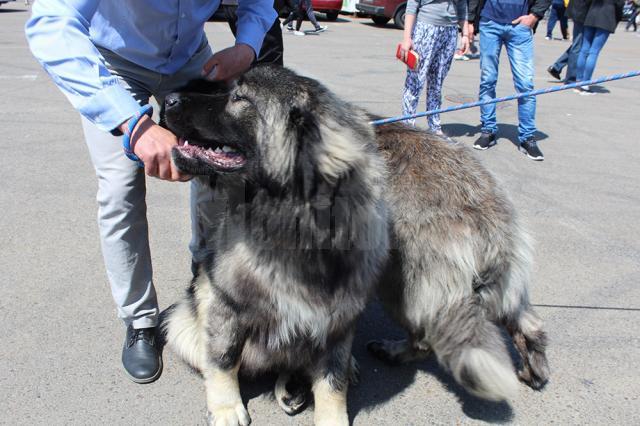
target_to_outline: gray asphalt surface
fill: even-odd
[[[477,424],[487,422],[522,424],[640,424],[640,288],[640,179],[639,120],[640,77],[602,85],[597,96],[582,97],[569,91],[538,98],[539,135],[546,160],[541,163],[532,162],[516,150],[517,110],[514,102],[499,106],[500,136],[499,146],[477,154],[505,185],[537,241],[536,265],[533,273],[532,298],[545,322],[551,340],[548,354],[553,371],[551,382],[542,393],[522,386],[516,399],[507,403],[486,403],[467,394],[433,360],[392,368],[379,363],[364,350],[365,341],[378,336],[391,337],[400,333],[374,304],[360,323],[354,351],[361,364],[361,383],[349,392],[349,411],[355,425]],[[205,410],[203,383],[170,353],[166,353],[162,379],[151,385],[135,385],[123,375],[119,359],[124,329],[116,317],[104,271],[97,235],[95,194],[96,181],[82,137],[79,117],[29,53],[22,30],[28,13],[20,2],[0,7],[0,168],[3,179],[0,197],[0,424],[71,424],[205,424]],[[393,55],[402,33],[394,28],[375,28],[368,19],[342,17],[322,35],[301,37],[285,34],[286,64],[297,71],[319,79],[348,100],[384,116],[399,115],[404,71]],[[156,283],[163,309],[178,298],[189,281],[189,252],[188,185],[149,180],[148,205]],[[242,392],[255,425],[311,424],[312,409],[291,418],[281,412],[272,398],[273,376],[243,380]],[[617,73],[640,68],[640,37],[620,29],[604,47],[595,75]],[[444,87],[444,106],[477,98],[479,61],[455,62]],[[479,130],[479,112],[476,108],[442,116],[445,132],[470,146]],[[566,41],[546,41],[540,31],[536,37],[536,87],[555,85],[544,70],[568,45]],[[212,44],[220,49],[233,41],[225,23],[208,23],[206,29]],[[498,95],[514,93],[504,53]]]

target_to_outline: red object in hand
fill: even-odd
[[[404,62],[411,70],[415,70],[417,67],[419,63],[419,56],[414,50],[410,50],[408,51],[406,56],[406,60],[402,60],[401,49],[401,44],[398,44],[396,55],[397,58]]]

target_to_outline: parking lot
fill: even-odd
[[[546,161],[533,162],[517,151],[517,110],[515,101],[499,105],[500,140],[496,148],[476,154],[510,192],[515,205],[537,242],[531,294],[550,336],[549,357],[552,370],[551,383],[540,393],[522,386],[517,398],[509,403],[491,403],[469,396],[432,359],[399,367],[388,367],[369,355],[363,345],[374,336],[398,337],[399,331],[374,302],[360,322],[353,352],[361,365],[361,384],[349,390],[349,413],[354,425],[406,425],[506,423],[523,425],[558,424],[640,424],[640,148],[640,77],[599,86],[597,96],[583,97],[569,91],[539,97],[537,107],[538,136]],[[1,170],[0,271],[0,424],[67,425],[204,424],[206,411],[202,381],[170,353],[165,353],[163,377],[151,385],[133,385],[122,372],[120,357],[124,329],[116,316],[100,254],[96,222],[96,179],[83,141],[79,117],[29,52],[22,29],[29,13],[21,1],[0,7],[0,90]],[[405,70],[393,55],[402,33],[390,25],[378,28],[368,19],[342,15],[324,34],[300,37],[284,34],[286,66],[319,80],[348,100],[383,116],[399,115]],[[187,285],[190,278],[188,185],[148,180],[148,208],[156,285],[162,309],[174,302]],[[273,376],[242,380],[242,392],[255,425],[312,424],[312,408],[293,418],[282,413],[272,397]],[[619,28],[604,47],[595,74],[599,76],[640,69],[640,37]],[[445,106],[477,99],[480,63],[474,60],[454,63],[443,88]],[[470,147],[479,132],[479,113],[476,108],[443,115],[444,132]],[[557,85],[544,71],[569,44],[561,40],[546,41],[541,31],[535,36],[536,88]],[[207,23],[206,31],[213,48],[224,48],[234,41],[224,22]],[[508,63],[503,53],[497,96],[514,93]]]

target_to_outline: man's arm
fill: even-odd
[[[552,2],[552,0],[535,0],[530,9],[530,14],[532,14],[539,20],[543,18],[545,13],[550,6]]]
[[[271,28],[277,15],[273,7],[273,0],[239,0],[237,12],[238,19],[237,24],[236,45],[218,52],[204,65],[203,74],[214,80],[229,80],[235,78],[249,69],[253,61],[259,54],[265,34]]]
[[[30,48],[33,54],[63,93],[80,113],[102,130],[109,132],[134,115],[140,107],[133,97],[118,84],[117,80],[107,69],[99,52],[89,38],[89,27],[91,19],[97,8],[99,0],[49,0],[35,2],[32,8],[32,15],[26,24],[25,31]]]
[[[109,72],[99,52],[89,38],[89,27],[91,19],[97,8],[99,0],[51,0],[34,2],[32,16],[26,24],[25,31],[30,48],[33,54],[63,93],[80,113],[100,129],[106,131],[123,130],[127,125],[128,120],[139,111],[140,106],[128,91],[119,84],[117,78]],[[134,130],[131,143],[135,154],[144,162],[146,174],[168,180],[186,180],[188,176],[181,175],[171,161],[171,149],[177,142],[177,138],[168,131],[159,127],[147,117],[143,117]]]

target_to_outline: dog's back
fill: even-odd
[[[517,380],[496,323],[505,323],[517,341],[520,336],[536,343],[537,351],[524,350],[523,356],[531,368],[527,371],[535,387],[546,381],[547,372],[546,359],[543,354],[545,341],[540,322],[530,308],[527,291],[532,253],[527,235],[518,223],[513,205],[491,175],[464,145],[451,143],[435,135],[401,124],[382,126],[377,129],[378,145],[385,156],[390,173],[386,197],[390,208],[392,235],[392,260],[380,287],[381,298],[393,314],[408,330],[412,340],[402,349],[377,347],[379,353],[407,359],[428,348],[433,349],[442,365],[452,372],[457,381],[478,396],[496,400],[505,399],[514,393]]]

